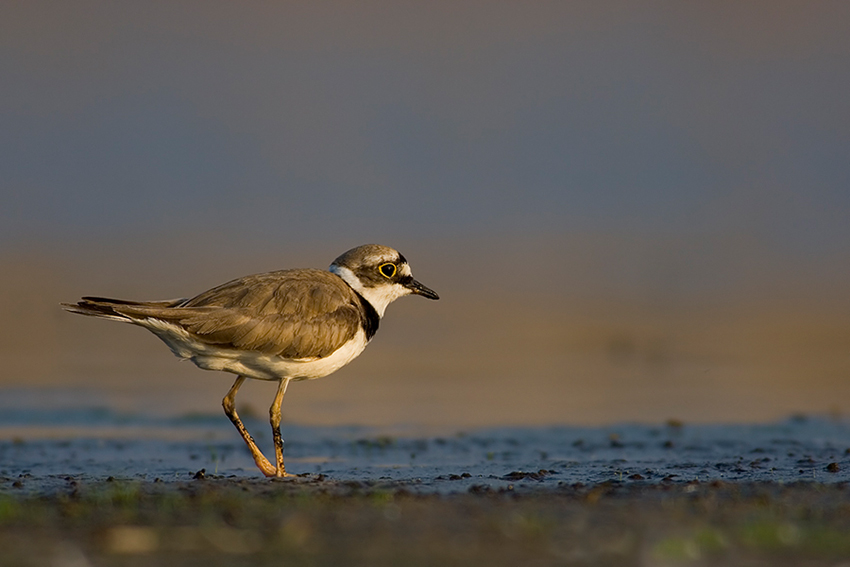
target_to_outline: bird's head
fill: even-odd
[[[349,250],[334,260],[329,269],[340,277],[353,289],[367,300],[382,318],[388,304],[400,297],[411,294],[420,295],[433,300],[440,299],[436,293],[413,278],[409,264],[402,254],[389,247],[373,244],[367,244]]]

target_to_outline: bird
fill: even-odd
[[[326,376],[341,368],[360,355],[375,334],[388,305],[396,299],[411,294],[437,300],[438,294],[413,278],[408,262],[402,254],[386,245],[366,244],[349,250],[333,260],[328,270],[310,269],[287,269],[245,276],[220,285],[190,298],[156,301],[132,301],[86,296],[76,303],[62,303],[61,308],[73,313],[132,324],[145,328],[162,340],[177,357],[191,361],[201,369],[229,372],[238,376],[222,402],[225,413],[246,443],[258,468],[266,477],[289,477],[283,462],[283,443],[280,431],[281,405],[290,381],[310,380]],[[275,454],[274,465],[267,459],[243,424],[235,408],[235,395],[247,379],[277,381],[278,387],[269,411]]]

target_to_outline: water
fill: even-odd
[[[850,481],[850,423],[838,420],[798,417],[773,423],[753,425],[622,424],[605,427],[530,427],[486,428],[436,435],[400,428],[343,426],[323,427],[283,424],[287,470],[307,479],[401,486],[418,493],[446,493],[483,490],[542,488],[613,481],[628,483],[678,483],[719,480],[730,482],[768,481],[791,482],[803,480],[833,483]],[[202,468],[207,476],[255,478],[261,477],[241,439],[223,414],[203,414],[168,417],[114,411],[106,407],[37,408],[16,406],[0,413],[0,477],[3,486],[38,491],[66,483],[68,478],[99,481],[109,477],[166,482],[191,479]],[[244,422],[267,455],[271,453],[270,435],[265,420],[247,417]]]

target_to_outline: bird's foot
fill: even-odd
[[[293,478],[299,475],[288,473],[282,467],[276,470],[273,469],[270,471],[263,470],[262,472],[269,478]]]

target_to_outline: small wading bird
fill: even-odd
[[[405,257],[390,247],[368,244],[349,250],[333,261],[328,271],[313,269],[292,269],[247,276],[226,283],[188,299],[142,302],[86,297],[76,304],[62,304],[63,308],[73,313],[130,323],[146,328],[166,343],[176,356],[190,360],[203,369],[230,372],[238,376],[223,401],[224,410],[247,444],[257,466],[267,476],[291,476],[284,469],[282,440],[280,432],[281,404],[289,381],[315,379],[332,373],[358,356],[374,335],[389,303],[402,296],[414,294],[437,300],[439,295],[414,279]],[[246,378],[279,382],[270,412],[276,463],[271,464],[257,446],[235,411],[235,396]]]

